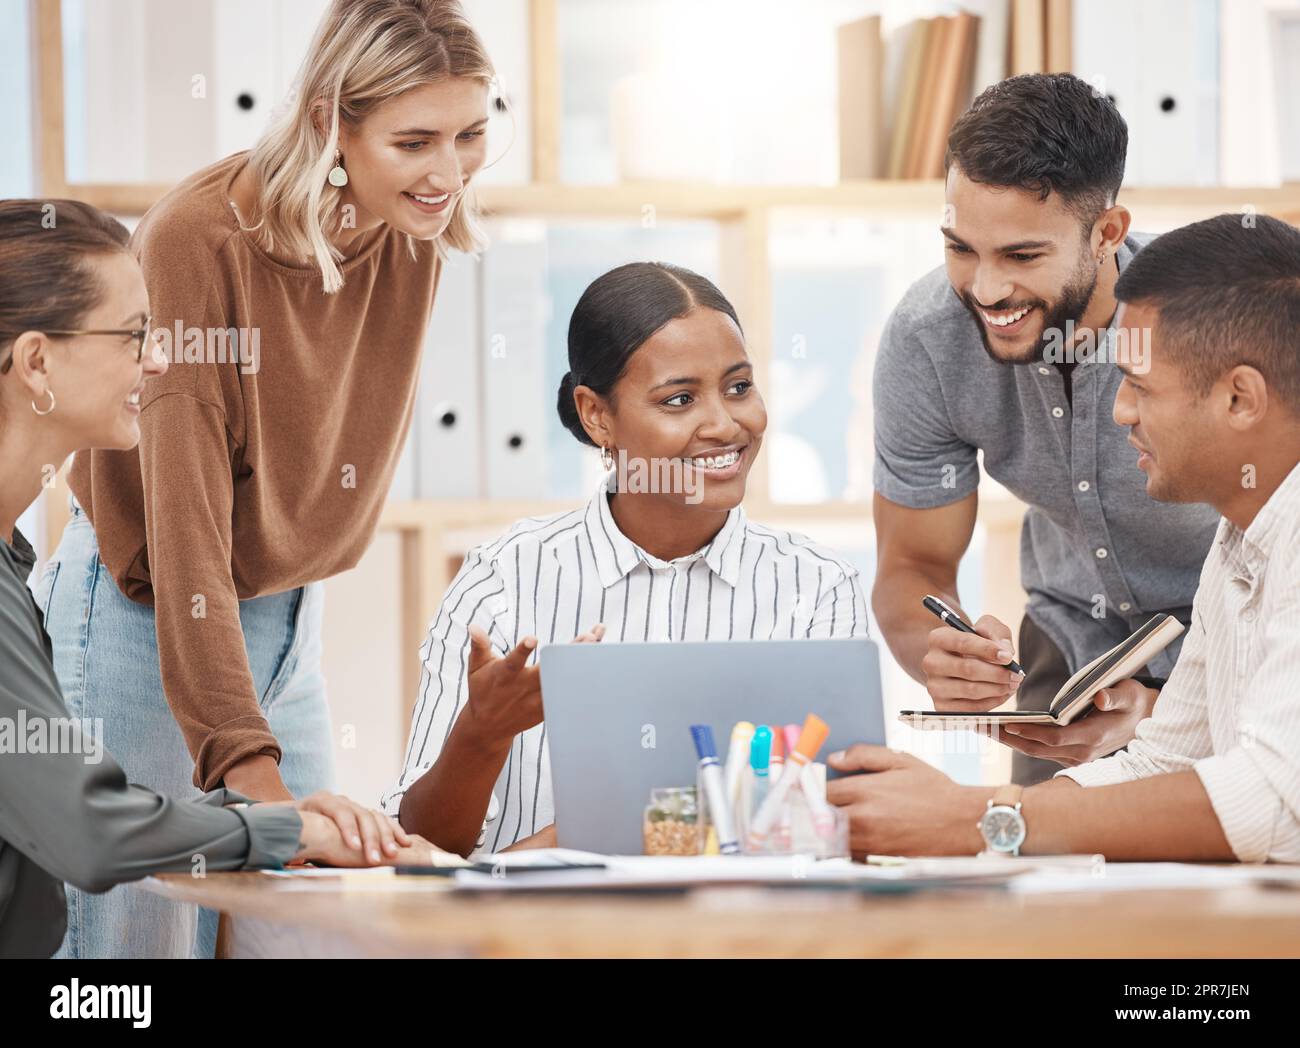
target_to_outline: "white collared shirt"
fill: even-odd
[[[867,609],[855,567],[801,535],[748,522],[742,508],[732,509],[715,539],[694,554],[664,563],[643,550],[618,530],[608,504],[606,480],[583,510],[519,521],[501,538],[471,550],[444,598],[421,649],[422,673],[403,769],[398,782],[380,801],[386,813],[397,815],[404,792],[434,764],[467,700],[468,627],[475,622],[487,631],[495,649],[503,655],[530,633],[540,644],[566,643],[602,622],[607,630],[603,643],[865,636],[868,631]],[[516,736],[494,790],[476,852],[497,852],[554,822],[548,750],[544,723]]]
[[[1295,467],[1244,531],[1224,519],[1204,565],[1193,609],[1193,621],[1179,659],[1149,719],[1142,722],[1126,751],[1062,772],[1085,786],[1104,785],[1191,769],[1198,773],[1233,852],[1242,862],[1300,862],[1300,468]]]

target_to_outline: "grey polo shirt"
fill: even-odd
[[[191,801],[177,801],[130,783],[112,757],[94,746],[70,719],[53,668],[50,645],[37,607],[25,582],[36,560],[29,545],[17,531],[12,546],[0,539],[0,958],[49,956],[64,938],[66,919],[64,880],[94,893],[161,871],[191,872],[194,856],[203,855],[208,871],[283,865],[296,853],[301,833],[301,816],[289,806],[223,807],[246,799],[223,788]]]
[[[1075,364],[1070,402],[1061,370],[1051,364],[1003,365],[991,359],[983,347],[978,326],[951,287],[943,266],[914,283],[892,314],[883,333],[874,376],[875,490],[894,503],[920,509],[945,506],[969,496],[979,486],[979,451],[986,471],[1029,506],[1021,535],[1020,574],[1028,599],[1027,615],[1058,645],[1073,671],[1121,641],[1156,612],[1168,612],[1188,624],[1200,571],[1211,545],[1220,516],[1209,506],[1162,503],[1149,498],[1127,431],[1112,420],[1112,406],[1123,375],[1113,363],[1094,361]],[[1130,235],[1116,256],[1121,271],[1151,237]],[[1180,647],[1178,642],[1149,665],[1151,675],[1167,678]]]

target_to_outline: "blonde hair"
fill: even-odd
[[[338,222],[342,190],[327,183],[328,172],[334,166],[341,121],[355,128],[378,106],[411,89],[459,76],[491,81],[496,74],[479,37],[468,22],[458,0],[333,0],[315,33],[287,103],[250,154],[249,163],[258,188],[260,222],[252,228],[262,248],[314,261],[320,270],[325,294],[342,288],[341,254],[325,233]],[[435,250],[444,258],[449,248],[474,253],[485,245],[472,188],[468,188],[455,202],[447,228],[435,241]],[[407,236],[408,250],[416,258],[415,238]],[[323,134],[316,124],[318,114],[328,126]]]

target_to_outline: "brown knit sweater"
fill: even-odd
[[[70,485],[96,530],[102,561],[125,596],[154,607],[162,680],[168,703],[195,759],[194,784],[206,790],[218,787],[230,766],[252,754],[282,755],[259,706],[244,646],[237,601],[299,587],[355,567],[373,536],[412,417],[423,338],[441,269],[432,243],[420,241],[413,261],[403,235],[390,228],[371,235],[359,255],[343,264],[345,287],[326,296],[316,267],[288,267],[262,251],[240,227],[229,201],[229,187],[247,158],[241,152],[206,168],[175,187],[144,217],[131,240],[148,288],[155,328],[170,332],[161,344],[173,363],[165,375],[148,383],[140,415],[141,441],[136,450],[78,453],[70,474]],[[230,328],[245,329],[236,340],[215,335]]]

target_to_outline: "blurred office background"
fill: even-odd
[[[915,279],[941,263],[942,141],[953,117],[987,84],[1015,72],[1072,70],[1115,98],[1131,127],[1127,203],[1138,229],[1155,232],[1230,209],[1300,216],[1300,0],[973,0],[969,3],[876,0],[464,0],[498,67],[503,104],[493,115],[489,150],[500,159],[479,178],[493,243],[480,259],[457,256],[444,275],[431,326],[417,414],[381,532],[360,568],[327,583],[326,665],[345,792],[373,800],[395,775],[414,697],[418,646],[443,590],[469,546],[498,533],[516,517],[568,509],[588,497],[599,475],[597,459],[561,428],[554,410],[570,311],[587,282],[621,262],[660,258],[714,278],[740,309],[772,419],[765,451],[754,473],[748,509],[753,518],[801,530],[852,558],[869,590],[875,571],[871,511],[871,373],[876,340],[892,306]],[[214,160],[251,145],[287,91],[326,0],[0,0],[0,196],[79,196],[133,223],[170,184]],[[972,617],[989,610],[1016,626],[1022,610],[1017,557],[1021,506],[986,481],[977,535],[960,573],[961,596]],[[890,722],[890,744],[916,750],[965,782],[1004,778],[1007,752],[976,739],[935,752],[932,740]],[[20,524],[47,557],[65,520],[65,495],[51,492]],[[929,700],[885,654],[886,716]]]

